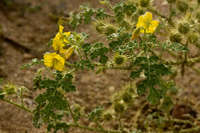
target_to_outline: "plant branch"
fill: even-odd
[[[31,113],[33,112],[29,109],[21,105],[11,101],[7,99],[0,99],[3,101],[10,104],[15,106],[27,112]]]

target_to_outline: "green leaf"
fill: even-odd
[[[55,89],[59,87],[58,82],[55,80],[47,79],[43,79],[45,80],[41,80],[40,83],[40,88],[44,88]]]
[[[137,87],[137,91],[138,95],[140,95],[141,96],[145,94],[148,87],[148,80],[141,80],[143,81],[139,81],[136,85]]]
[[[148,60],[146,57],[142,56],[141,57],[137,57],[133,64],[134,65],[138,65],[147,64]]]
[[[168,114],[173,107],[173,102],[171,98],[169,97],[165,97],[163,102],[161,106],[161,108],[164,112],[168,112]]]
[[[114,9],[115,17],[116,17],[118,21],[122,21],[124,17],[123,10],[124,12],[124,3],[123,2],[119,2],[121,3],[117,3],[114,7]]]
[[[159,103],[160,101],[161,96],[160,95],[158,91],[154,88],[150,88],[150,92],[149,93],[148,98],[147,98],[151,105],[152,103],[154,105]]]
[[[132,15],[136,10],[136,6],[131,3],[132,4],[125,4],[124,7],[124,12],[128,15]]]
[[[91,44],[90,43],[86,43],[82,45],[82,48],[84,52],[86,55],[90,52],[91,46]]]
[[[141,72],[141,70],[137,70],[139,71],[132,71],[130,75],[131,78],[134,79],[139,77]]]
[[[166,68],[168,67],[163,64],[152,64],[154,65],[150,65],[150,69],[151,73],[150,71],[151,75],[153,74],[156,75],[160,75],[161,76],[170,74],[171,72],[169,68]]]
[[[102,8],[100,8],[96,10],[96,18],[99,19],[104,19],[110,15],[108,15],[106,14],[104,9]]]
[[[119,41],[113,41],[109,43],[109,47],[112,49],[114,49],[121,45],[121,42]]]
[[[94,13],[94,9],[90,8],[86,6],[81,6],[82,11],[81,14],[81,15],[83,19],[85,24],[89,24],[91,22],[91,18]]]
[[[103,64],[105,64],[107,62],[108,58],[105,54],[108,53],[108,48],[104,47],[104,44],[102,43],[95,43],[93,47],[92,46],[90,55],[91,59],[94,59],[99,57],[99,62]]]
[[[62,88],[65,92],[69,92],[76,91],[76,87],[74,86],[72,82],[73,76],[70,74],[66,74],[64,78],[62,79],[61,83],[60,83]]]
[[[81,18],[80,14],[77,14],[74,13],[70,14],[71,18],[69,22],[69,24],[73,29],[77,28],[77,26],[81,24],[81,22],[82,18]]]
[[[84,69],[91,70],[89,69],[94,70],[94,64],[91,64],[93,63],[89,60],[80,60],[80,61],[75,63],[76,68],[84,70]]]
[[[104,55],[102,55],[101,57],[100,55],[100,59],[99,62],[103,64],[106,64],[108,60],[108,57]]]

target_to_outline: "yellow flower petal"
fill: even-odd
[[[51,53],[46,53],[43,58],[44,58],[44,65],[48,67],[52,67],[53,65],[52,61],[53,57]]]
[[[144,26],[143,19],[144,21],[144,16],[142,15],[143,16],[139,16],[138,21],[136,26],[137,28],[142,27]]]
[[[144,15],[145,21],[148,22],[152,21],[152,14],[150,12],[146,12]]]
[[[69,32],[65,32],[63,33],[64,37],[64,41],[65,43],[69,43],[69,40],[68,39],[71,33]]]
[[[46,53],[44,56],[44,64],[46,67],[53,68],[56,70],[61,71],[63,71],[65,62],[65,59],[59,55],[54,52],[55,53]]]
[[[63,34],[67,37],[69,37],[71,34],[71,32],[64,32]]]
[[[54,37],[52,46],[55,51],[57,51],[64,47],[63,41],[61,40],[62,36],[61,33],[58,32],[55,37]]]
[[[63,71],[65,62],[65,59],[59,55],[58,54],[54,57],[53,62],[53,68],[59,71]]]
[[[59,25],[59,32],[62,33],[64,28],[62,25]]]
[[[159,24],[159,21],[155,20],[151,21],[150,25],[146,31],[148,33],[154,33],[154,32]]]

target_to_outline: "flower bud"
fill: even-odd
[[[148,7],[148,6],[150,2],[150,0],[140,0],[140,3],[141,7]]]
[[[191,33],[188,37],[188,42],[194,44],[198,42],[198,35],[195,33]]]
[[[176,5],[178,9],[182,12],[186,12],[188,10],[189,6],[186,2],[182,1],[177,1]]]
[[[134,40],[139,36],[141,28],[140,30],[140,28],[136,28],[133,32],[132,35],[131,40]]]
[[[183,34],[187,34],[189,32],[190,28],[189,24],[187,23],[180,23],[178,26],[178,31]]]
[[[125,108],[123,104],[119,103],[115,103],[114,105],[114,109],[116,113],[120,113],[124,112]]]
[[[170,40],[171,42],[175,42],[180,43],[182,39],[182,38],[181,34],[177,33],[172,34],[170,36]]]

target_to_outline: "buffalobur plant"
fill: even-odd
[[[39,128],[43,125],[47,125],[47,131],[56,133],[58,131],[68,132],[70,128],[81,129],[85,132],[87,131],[103,133],[115,133],[170,132],[200,132],[198,124],[194,122],[191,123],[187,121],[174,119],[170,116],[170,112],[173,106],[173,96],[177,91],[174,79],[178,73],[184,74],[185,70],[189,67],[194,71],[199,72],[194,65],[200,61],[200,56],[191,53],[190,46],[195,47],[199,51],[200,46],[199,42],[200,32],[200,0],[189,1],[183,0],[163,0],[163,4],[169,5],[166,9],[168,13],[164,15],[155,7],[153,0],[124,0],[118,3],[114,4],[107,0],[99,0],[103,8],[91,8],[87,6],[81,6],[78,11],[71,13],[69,18],[61,19],[58,24],[58,32],[49,44],[52,50],[45,53],[42,60],[34,59],[30,66],[36,64],[44,64],[44,69],[39,69],[33,82],[35,90],[41,90],[39,95],[35,97],[35,102],[36,106],[29,109],[23,104],[23,92],[27,89],[21,88],[16,90],[14,86],[9,85],[3,86],[0,96],[1,99],[33,114],[33,123],[35,127]],[[112,105],[109,109],[99,106],[89,113],[84,111],[81,106],[68,99],[67,94],[77,91],[73,78],[77,71],[93,71],[97,73],[105,72],[110,69],[115,69],[115,71],[123,71],[127,73],[126,75],[129,80],[126,86],[116,93],[111,101]],[[103,40],[96,42],[89,42],[90,35],[85,33],[79,33],[75,30],[83,24],[93,24],[98,34],[102,36]],[[140,111],[133,116],[135,122],[129,122],[127,127],[124,118],[128,112],[137,111],[133,108],[135,100],[142,100],[141,104],[142,108],[136,108]],[[8,99],[11,94],[17,94],[21,100],[21,104],[15,103]],[[138,119],[147,108],[153,108],[153,111],[146,115],[144,119]],[[64,25],[68,25],[72,29],[69,33],[64,31]],[[80,124],[83,119],[94,124]],[[48,70],[49,74],[44,74],[42,70]],[[76,56],[72,61],[71,56]],[[179,123],[179,127],[177,127],[176,123]]]

